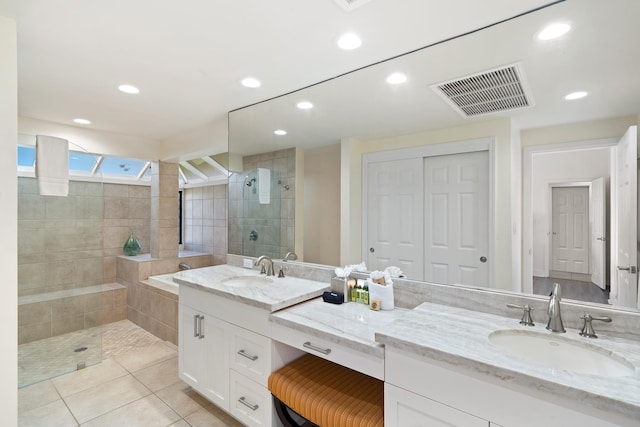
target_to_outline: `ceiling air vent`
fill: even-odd
[[[371,0],[334,0],[338,5],[348,12],[353,10],[369,2]]]
[[[521,67],[517,64],[486,71],[443,83],[432,85],[431,88],[447,101],[456,111],[464,117],[472,117],[499,112],[524,108],[534,106],[533,99],[528,90]]]

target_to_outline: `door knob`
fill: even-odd
[[[481,262],[484,263],[488,260],[487,259],[485,256],[481,256],[480,259]]]
[[[368,250],[372,253],[376,252],[374,251],[376,250],[372,247]]]
[[[598,237],[597,240],[604,242],[606,242],[607,241],[606,237]]]

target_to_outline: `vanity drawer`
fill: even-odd
[[[272,324],[272,339],[338,364],[381,380],[384,380],[384,358],[371,355],[325,339],[316,337],[312,335],[277,324]]]
[[[230,325],[229,334],[230,340],[229,353],[230,367],[245,376],[266,387],[267,385],[271,365],[270,358],[271,340],[265,337],[234,325]]]
[[[231,369],[230,372],[230,399],[229,404],[231,414],[247,426],[258,427],[267,426],[271,420],[271,395],[266,387],[260,385]]]

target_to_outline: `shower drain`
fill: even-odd
[[[87,350],[89,348],[85,347],[79,347],[74,350],[74,352],[79,353]]]

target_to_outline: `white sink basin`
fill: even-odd
[[[619,377],[632,375],[636,372],[634,366],[624,358],[602,348],[589,343],[554,334],[520,330],[502,330],[493,332],[489,336],[489,341],[507,354],[550,368],[580,373],[610,377]]]
[[[267,277],[261,276],[252,276],[249,275],[245,276],[235,276],[226,278],[221,281],[222,284],[226,286],[239,287],[250,287],[263,286],[273,282],[273,279]]]

